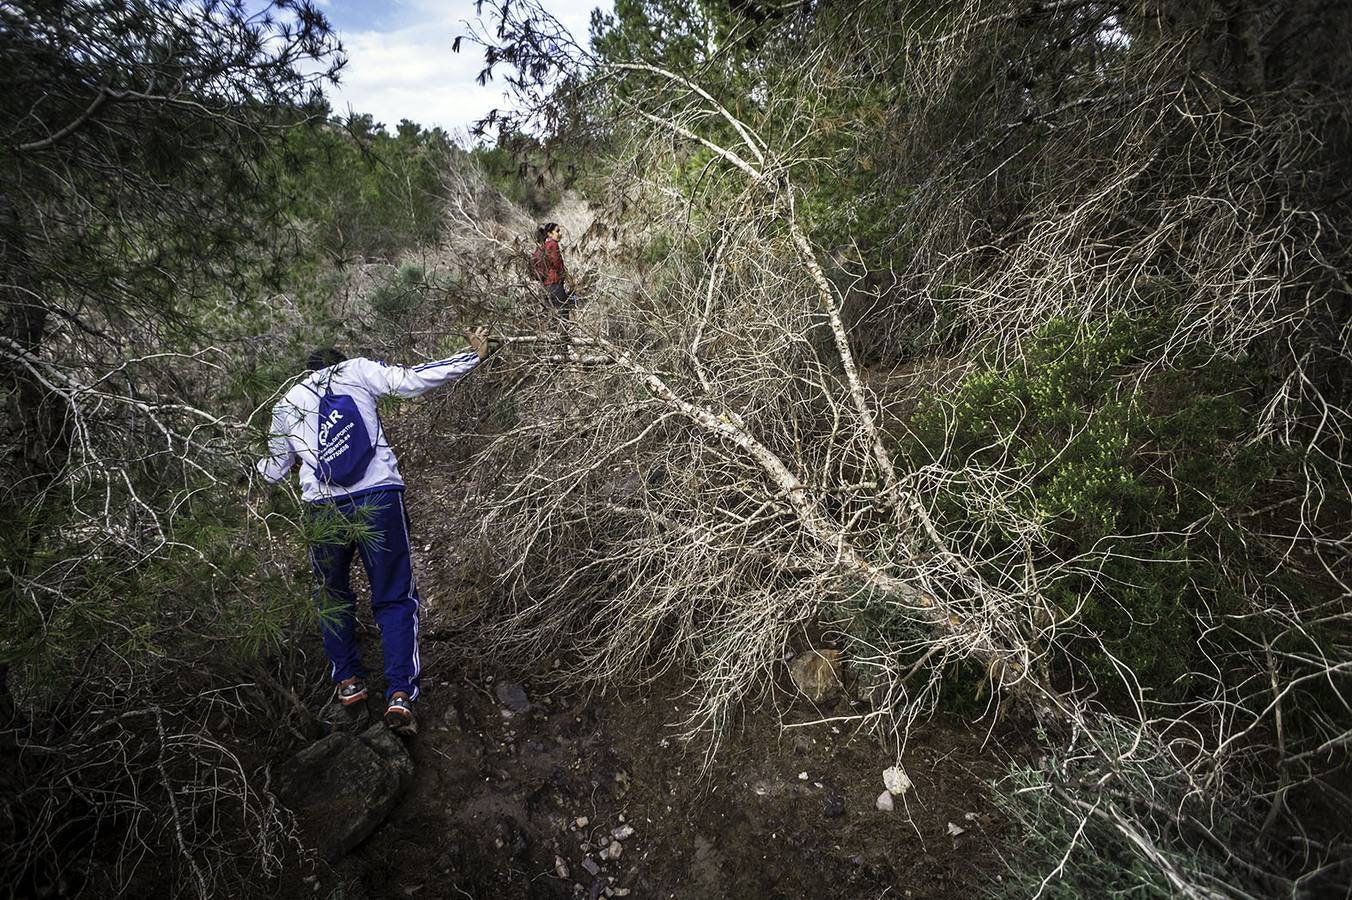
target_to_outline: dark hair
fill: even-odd
[[[557,222],[548,222],[541,225],[537,228],[537,243],[543,243],[550,232],[559,227]]]
[[[309,370],[317,371],[347,360],[346,354],[335,348],[327,347],[313,350],[308,357],[307,366]]]

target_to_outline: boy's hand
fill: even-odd
[[[464,335],[473,349],[481,360],[486,359],[489,353],[488,331],[483,328],[477,328],[464,332]]]

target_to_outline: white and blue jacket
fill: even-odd
[[[471,349],[449,358],[412,367],[397,366],[358,357],[309,374],[290,389],[274,407],[267,456],[258,462],[257,469],[270,484],[282,480],[299,458],[302,499],[313,502],[353,496],[377,490],[402,489],[404,483],[398,469],[396,456],[387,442],[377,414],[376,401],[383,396],[411,398],[456,379],[472,370],[481,358]],[[376,449],[362,480],[346,487],[321,482],[316,476],[320,398],[327,390],[352,396]]]

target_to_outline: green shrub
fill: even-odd
[[[1067,617],[1074,612],[1086,638],[1066,640],[1063,677],[1091,676],[1111,697],[1121,690],[1115,658],[1131,668],[1143,687],[1164,698],[1188,693],[1188,674],[1202,666],[1198,613],[1211,617],[1246,610],[1249,600],[1240,582],[1245,571],[1270,569],[1235,529],[1236,513],[1259,504],[1278,470],[1295,462],[1286,450],[1250,436],[1259,371],[1199,348],[1164,368],[1147,366],[1172,329],[1164,317],[1119,317],[1092,325],[1053,319],[1034,336],[1015,365],[978,371],[967,377],[950,398],[929,397],[917,411],[904,447],[915,466],[943,458],[948,468],[999,469],[1021,473],[1023,486],[1012,495],[1012,519],[984,516],[977,482],[960,482],[938,500],[947,533],[968,535],[965,550],[975,558],[993,560],[991,576],[1020,556],[1019,536],[1009,522],[1037,523],[1041,530],[1038,562],[1043,591]],[[1054,568],[1055,562],[1078,557],[1085,563],[1067,570]]]
[[[646,268],[659,266],[667,260],[676,249],[676,243],[672,235],[665,231],[657,231],[643,247],[639,263]]]
[[[496,147],[474,147],[469,154],[470,158],[478,163],[490,185],[509,201],[533,216],[544,216],[561,201],[563,192],[569,179],[560,177],[559,172],[571,168],[561,157],[568,155],[556,146],[547,155],[531,138],[518,134]]]
[[[414,263],[405,263],[378,280],[368,297],[368,301],[373,311],[385,322],[396,325],[402,324],[420,307],[427,284],[423,267]]]
[[[999,880],[988,885],[988,896],[1013,899],[1040,896],[1060,900],[1096,897],[1124,897],[1136,900],[1169,900],[1180,895],[1159,863],[1164,861],[1191,884],[1231,886],[1241,873],[1227,867],[1225,860],[1187,848],[1177,837],[1172,827],[1145,817],[1127,819],[1152,845],[1148,853],[1114,825],[1114,816],[1126,818],[1136,811],[1129,807],[1118,809],[1114,800],[1083,803],[1084,788],[1072,797],[1067,785],[1039,769],[1013,764],[1005,777],[995,783],[992,799],[998,811],[1010,822],[1017,837],[1011,842],[1009,864]],[[1167,778],[1168,772],[1130,771],[1116,782],[1132,778],[1131,790],[1141,797],[1152,797],[1148,777]]]

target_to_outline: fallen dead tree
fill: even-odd
[[[840,317],[838,295],[793,215],[791,184],[680,125],[651,117],[668,130],[710,147],[746,177],[741,220],[726,219],[709,268],[679,272],[687,287],[629,309],[611,302],[604,320],[584,318],[571,337],[516,339],[516,348],[542,348],[539,363],[521,354],[505,382],[530,378],[529,401],[536,415],[496,438],[477,463],[490,512],[483,526],[515,591],[509,618],[492,620],[506,648],[544,652],[562,639],[597,632],[594,591],[604,590],[609,627],[579,666],[590,673],[636,674],[676,617],[673,660],[690,653],[714,665],[699,678],[707,693],[696,725],[716,735],[733,706],[765,685],[793,630],[824,616],[843,628],[864,596],[913,627],[907,644],[879,649],[880,655],[913,660],[900,668],[878,666],[878,714],[920,715],[937,693],[937,674],[958,660],[974,660],[988,673],[1001,697],[1006,690],[1023,695],[1045,713],[1063,702],[1045,679],[1044,645],[1022,633],[1009,609],[1046,602],[989,582],[937,532],[913,478],[900,478],[878,423],[877,401],[863,385]],[[782,259],[786,249],[798,260],[798,271],[767,272],[747,263],[757,255]],[[601,542],[602,558],[577,566],[576,547]],[[785,247],[764,247],[759,234],[783,224]],[[487,229],[467,223],[450,231],[468,244]],[[747,126],[719,108],[758,156],[757,141]],[[635,497],[621,486],[637,477],[648,489]],[[921,670],[932,680],[919,686],[908,683]],[[517,276],[512,266],[501,265],[504,280]],[[748,551],[755,566],[733,562]]]
[[[858,45],[794,44],[793,96],[774,94],[773,73],[751,116],[732,115],[714,87],[650,62],[592,62],[616,126],[609,136],[626,174],[611,183],[632,221],[667,224],[682,246],[654,264],[642,290],[606,299],[606,315],[582,316],[569,349],[559,337],[519,342],[503,373],[519,416],[475,461],[473,473],[503,591],[485,618],[497,647],[529,655],[580,647],[576,673],[602,681],[684,668],[700,706],[687,725],[716,741],[738,704],[766,692],[794,635],[823,625],[834,630],[876,703],[850,716],[903,739],[908,725],[934,708],[944,684],[982,672],[994,698],[1026,703],[1062,728],[1045,771],[1013,794],[1045,799],[1033,821],[1061,842],[1036,892],[1069,873],[1103,841],[1124,848],[1111,865],[1145,864],[1158,891],[1191,896],[1296,893],[1336,880],[1348,856],[1337,835],[1313,834],[1297,795],[1345,807],[1323,779],[1346,764],[1347,542],[1337,523],[1347,508],[1347,263],[1334,238],[1347,223],[1336,202],[1340,173],[1322,147],[1343,101],[1296,79],[1255,84],[1190,73],[1215,63],[1214,19],[1152,17],[1109,4],[1046,4],[1030,10],[973,2],[880,33],[843,14],[840,30]],[[897,78],[901,124],[878,145],[904,148],[896,168],[907,199],[892,272],[875,272],[845,239],[824,254],[801,223],[810,161],[794,154],[824,129],[832,78],[861,88]],[[844,309],[861,299],[921,310],[907,335],[927,358],[887,380],[860,371]],[[1088,49],[1046,96],[992,68],[1048,65],[1067,47]],[[1227,497],[1230,482],[1205,480],[1189,456],[1214,454],[1213,470],[1242,471],[1247,447],[1275,476]],[[1190,602],[1103,613],[1159,570],[1198,573],[1149,589]],[[1134,532],[1113,505],[1172,495],[1189,516],[1147,518]],[[1103,523],[1077,544],[1066,537],[1076,516]],[[900,73],[876,74],[888,51],[905,55]],[[994,101],[962,109],[983,77]],[[1205,444],[1169,431],[1178,421],[1208,433]],[[564,40],[534,18],[532,41]]]

